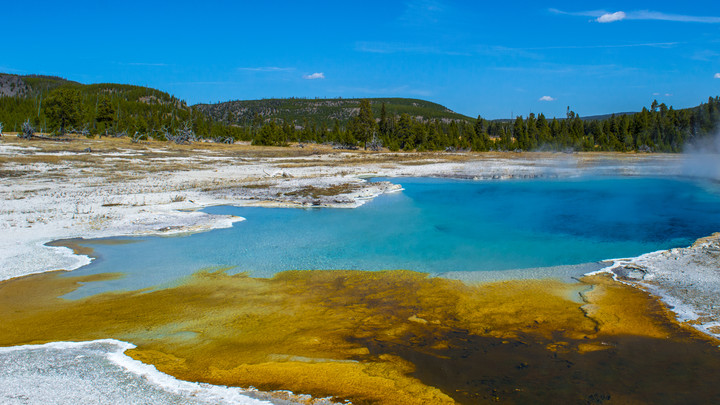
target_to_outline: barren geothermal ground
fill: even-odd
[[[267,279],[211,267],[164,287],[137,291],[113,291],[72,300],[64,296],[93,281],[123,278],[121,272],[78,277],[72,271],[93,261],[94,252],[79,239],[147,235],[178,236],[229,227],[244,218],[198,211],[214,205],[354,208],[382,194],[401,191],[398,184],[366,181],[370,177],[438,177],[493,181],[593,176],[687,176],[688,162],[683,155],[522,153],[404,153],[341,151],[323,146],[277,148],[201,143],[183,146],[157,142],[133,144],[126,138],[76,139],[71,142],[27,141],[5,134],[0,143],[0,403],[118,402],[153,403],[390,403],[710,403],[720,401],[720,304],[720,235],[709,235],[692,245],[630,258],[609,258],[604,269],[571,282],[552,278],[532,279],[510,275],[479,282],[402,270],[368,272],[354,270],[283,271]]]

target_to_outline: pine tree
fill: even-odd
[[[366,99],[360,100],[360,106],[355,129],[356,129],[356,136],[359,141],[362,142],[365,150],[367,149],[367,142],[372,140],[375,134],[375,128],[376,124],[372,112],[370,101]]]
[[[396,137],[398,143],[400,148],[407,150],[413,149],[414,143],[412,129],[412,121],[409,115],[404,113],[400,117],[398,121],[395,133]]]
[[[44,103],[44,111],[50,122],[54,128],[59,128],[60,134],[64,135],[67,128],[74,126],[79,124],[82,116],[80,95],[78,90],[71,88],[58,88],[49,94]]]
[[[526,150],[532,150],[537,147],[538,137],[538,133],[537,122],[535,118],[535,113],[530,113],[526,121],[527,141]]]
[[[384,102],[383,101],[381,108],[379,126],[379,131],[381,135],[381,136],[386,137],[388,133],[388,126],[387,117],[386,106]]]
[[[100,129],[106,131],[108,127],[110,127],[114,121],[115,117],[115,110],[111,102],[108,97],[103,97],[98,104],[96,116],[95,121],[102,125]]]
[[[518,148],[524,150],[528,150],[528,145],[529,143],[526,129],[525,128],[524,122],[521,116],[517,116],[513,126],[513,135]],[[513,149],[511,145],[507,145],[507,149]]]

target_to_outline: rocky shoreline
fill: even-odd
[[[611,273],[616,280],[639,287],[660,298],[677,317],[678,321],[691,325],[702,332],[720,339],[720,262],[720,233],[716,233],[711,236],[699,239],[692,246],[649,253],[633,258],[615,260],[612,265],[600,271]]]

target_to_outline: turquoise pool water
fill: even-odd
[[[115,289],[136,289],[170,284],[182,277],[206,268],[232,266],[234,272],[248,271],[253,276],[268,277],[278,272],[293,269],[358,269],[362,270],[407,269],[431,273],[483,271],[533,268],[596,262],[605,259],[634,256],[651,251],[688,245],[698,238],[720,230],[720,186],[716,183],[706,183],[664,178],[581,178],[554,180],[480,181],[416,178],[379,179],[402,184],[404,191],[381,196],[357,209],[298,209],[220,206],[204,209],[208,213],[237,215],[247,218],[230,228],[180,237],[134,237],[139,243],[113,245],[82,243],[94,248],[99,258],[89,265],[70,273],[76,275],[110,272],[124,272],[127,277],[112,281],[88,283],[68,297],[77,297]]]

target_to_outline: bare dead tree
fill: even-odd
[[[182,128],[176,129],[174,134],[171,134],[169,131],[165,130],[165,136],[168,140],[173,142],[177,144],[190,144],[197,141],[197,137],[192,128],[192,125],[190,121],[184,121]]]
[[[151,130],[148,136],[159,141],[167,140],[165,137],[166,130],[164,126],[160,129],[155,129]]]
[[[136,131],[134,135],[131,138],[131,142],[133,143],[137,143],[142,140],[147,139],[147,135],[144,133],[140,133]]]
[[[22,128],[22,133],[17,136],[24,139],[31,139],[34,137],[35,129],[32,125],[28,119],[23,123]]]
[[[234,137],[227,136],[229,137],[217,136],[211,139],[215,143],[233,144],[235,141]]]
[[[382,146],[382,140],[378,139],[376,131],[375,133],[374,131],[370,142],[368,143],[367,148],[373,151],[377,151],[381,150]]]
[[[23,124],[22,127],[22,132],[16,136],[20,138],[28,140],[35,139],[62,142],[68,142],[72,141],[72,138],[66,137],[44,136],[35,134],[35,129],[28,118]]]
[[[119,138],[128,136],[126,129],[121,132],[116,132],[112,134],[111,133],[111,137],[115,138]]]
[[[76,127],[71,127],[66,129],[65,134],[77,134],[85,136],[88,136],[90,133],[88,124],[85,124],[82,128],[78,129],[74,128]]]
[[[162,139],[158,138],[158,139],[168,141],[170,141],[170,137],[172,136],[169,129],[165,126],[162,126],[160,130],[156,131],[161,135]]]
[[[458,147],[450,146],[445,148],[445,152],[452,152],[450,153],[460,152],[464,153],[472,151],[471,150],[471,149],[467,147],[463,148],[464,147]],[[516,150],[516,152],[519,152],[519,150]]]
[[[77,133],[86,137],[90,135],[89,124],[85,124],[82,128],[77,131]]]

